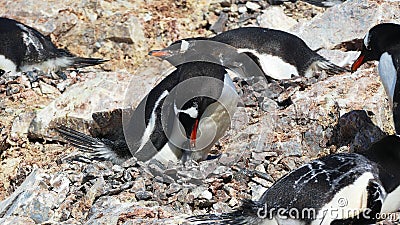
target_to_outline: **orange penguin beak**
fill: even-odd
[[[353,72],[357,70],[364,62],[364,60],[365,56],[361,54],[358,58],[353,64],[351,68],[352,73]]]
[[[192,130],[190,138],[190,146],[191,150],[193,148],[195,148],[196,144],[196,139],[198,127],[199,119],[196,119],[195,123]]]
[[[149,55],[162,58],[162,57],[166,57],[171,55],[172,54],[168,51],[162,50],[153,50],[149,52],[148,55]]]

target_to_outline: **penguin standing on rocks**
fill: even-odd
[[[70,67],[82,67],[91,66],[103,63],[108,60],[92,58],[84,58],[75,56],[67,51],[62,49],[58,49],[49,39],[33,28],[11,19],[0,17],[0,75],[8,72],[12,73],[30,71],[36,69],[46,72],[56,72],[62,69]]]
[[[154,50],[148,53],[151,55],[160,57],[169,61],[173,61],[178,57],[184,58],[191,54],[198,54],[202,52],[216,55],[224,66],[229,67],[234,67],[242,64],[236,56],[232,56],[231,51],[226,50],[226,45],[233,46],[238,54],[243,53],[249,56],[258,66],[263,72],[266,77],[278,80],[286,79],[290,79],[294,77],[312,77],[318,71],[326,71],[327,74],[336,74],[347,71],[347,70],[332,63],[314,51],[309,48],[303,40],[296,36],[283,31],[271,29],[255,27],[244,27],[227,31],[210,38],[191,38],[178,41],[168,47],[161,50]],[[227,44],[225,45],[220,45],[210,44],[208,49],[204,41],[212,41]]]
[[[339,225],[357,224],[362,225],[373,224],[380,219],[380,213],[392,213],[397,211],[400,207],[400,138],[394,135],[388,136],[377,142],[370,149],[359,153],[341,153],[326,156],[306,164],[291,172],[280,179],[264,193],[258,201],[252,201],[248,200],[244,202],[241,210],[231,213],[194,216],[189,218],[189,224],[230,224],[297,225]]]
[[[378,68],[381,81],[389,98],[389,103],[392,109],[393,117],[395,122],[394,126],[397,134],[400,134],[400,78],[400,25],[391,23],[382,23],[371,28],[364,38],[363,45],[360,56],[358,58],[352,65],[352,71],[356,71],[361,65],[368,61],[379,60],[379,64]]]
[[[150,92],[141,102],[131,116],[124,117],[124,136],[120,140],[112,141],[105,138],[101,139],[95,138],[62,126],[56,128],[62,137],[76,147],[92,152],[95,156],[112,161],[116,163],[121,163],[133,156],[142,161],[149,161],[153,159],[163,163],[192,160],[205,160],[210,150],[217,140],[222,137],[230,125],[231,119],[235,111],[239,98],[234,86],[224,67],[208,62],[189,62],[181,65],[157,85]]]

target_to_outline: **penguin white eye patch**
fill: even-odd
[[[189,46],[189,42],[184,40],[181,41],[180,52],[184,52],[188,50]]]
[[[183,110],[177,108],[176,103],[174,103],[174,109],[176,116],[179,113],[184,113],[188,115],[192,118],[197,118],[198,116],[198,107],[197,103],[193,103],[195,104],[191,107],[187,109]]]
[[[371,50],[370,46],[369,45],[370,38],[369,35],[369,31],[364,38],[363,42],[365,47],[366,47],[367,50]]]

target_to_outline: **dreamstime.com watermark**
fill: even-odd
[[[294,220],[299,219],[316,220],[320,220],[322,221],[327,220],[329,221],[337,219],[342,219],[351,218],[358,219],[363,218],[368,220],[373,219],[377,221],[386,220],[394,222],[400,222],[400,214],[396,213],[375,213],[372,209],[368,208],[349,208],[347,199],[343,198],[339,198],[336,205],[329,207],[320,209],[310,208],[304,208],[300,209],[296,208],[273,208],[275,207],[268,208],[266,204],[263,208],[259,208],[257,214],[258,217],[263,219]]]

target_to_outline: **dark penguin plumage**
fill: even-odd
[[[313,76],[316,71],[324,70],[329,74],[335,74],[343,72],[347,70],[330,62],[307,46],[305,42],[296,36],[283,31],[256,27],[245,27],[227,31],[210,38],[193,38],[181,40],[162,50],[152,50],[149,54],[163,58],[169,61],[174,59],[177,55],[192,54],[195,52],[206,51],[202,49],[207,48],[204,43],[200,46],[196,46],[196,41],[203,43],[207,40],[226,44],[235,48],[237,53],[243,53],[248,55],[259,67],[263,71],[265,76],[275,79],[289,79],[295,76],[302,76],[309,77]],[[232,57],[224,54],[226,50],[226,46],[222,45],[216,47],[212,44],[207,51],[217,55],[221,58],[226,58],[220,60],[222,65],[229,67],[235,67],[236,64],[240,64],[243,62],[237,62],[237,57]]]
[[[302,166],[283,177],[267,190],[258,201],[245,201],[241,210],[231,213],[216,215],[209,215],[189,217],[190,224],[258,224],[293,225],[300,224],[304,225],[329,224],[333,225],[364,224],[374,224],[376,220],[376,214],[396,212],[400,207],[400,138],[396,136],[387,136],[373,145],[370,149],[360,153],[342,153],[330,155],[313,161]]]
[[[380,77],[386,92],[388,96],[390,105],[392,109],[396,133],[400,135],[400,78],[400,25],[391,23],[385,23],[377,25],[370,29],[364,38],[363,46],[359,58],[352,64],[352,71],[356,71],[363,63],[370,61],[379,60],[379,64],[378,68]]]
[[[29,71],[34,69],[38,69],[47,72],[53,71],[55,72],[61,69],[71,67],[76,67],[74,68],[96,65],[108,61],[102,59],[77,57],[65,50],[57,48],[49,39],[33,28],[8,18],[0,18],[0,70],[3,73],[9,72],[13,73],[21,71]]]
[[[59,133],[68,141],[77,147],[94,152],[96,156],[119,163],[133,156],[142,161],[147,161],[154,159],[163,162],[184,160],[202,160],[206,158],[211,148],[230,126],[230,120],[236,108],[239,99],[233,84],[224,68],[216,64],[205,62],[192,62],[181,65],[152,89],[135,110],[132,116],[124,119],[124,127],[125,143],[121,141],[111,143],[107,140],[94,138],[64,127],[58,127]]]
[[[306,2],[313,5],[320,7],[332,7],[336,5],[340,4],[346,1],[347,0],[302,0],[300,1]],[[274,5],[284,4],[283,3],[283,2],[287,2],[289,1],[295,3],[293,2],[297,2],[297,0],[268,0],[269,4]]]

